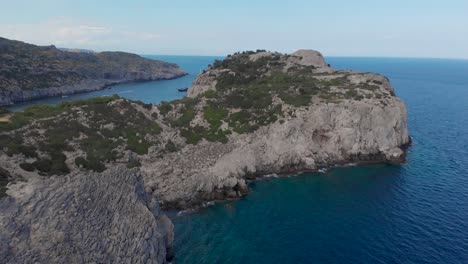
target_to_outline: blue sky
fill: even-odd
[[[468,58],[468,0],[435,0],[358,0],[350,1],[280,0],[238,0],[234,1],[210,0],[187,1],[181,0],[144,0],[138,1],[108,0],[61,0],[28,0],[0,0],[0,36],[38,44],[101,50],[121,50],[144,54],[217,55],[223,55],[241,50],[266,49],[288,53],[301,48],[316,49],[329,56],[425,57],[452,58]]]

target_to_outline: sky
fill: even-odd
[[[0,0],[0,36],[40,45],[55,45],[59,47],[91,49],[96,51],[117,50],[145,54],[190,55],[226,55],[237,51],[263,49],[288,53],[301,49],[315,49],[327,56],[414,57],[449,58],[468,58],[468,0],[337,0],[331,1],[319,0],[184,0],[112,0],[13,0]]]

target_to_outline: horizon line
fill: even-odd
[[[59,49],[70,49],[87,50],[99,53],[100,52],[123,52],[136,54],[142,56],[178,56],[206,57],[227,57],[228,54],[234,54],[230,53],[223,55],[205,55],[183,54],[155,54],[134,52],[130,51],[116,50],[96,50],[88,48],[82,48],[72,47],[74,48],[66,47],[59,47],[55,44],[44,45],[32,43],[27,41],[0,36],[2,38],[12,41],[17,41],[33,45],[42,47],[53,46]],[[468,57],[434,57],[424,56],[420,57],[416,56],[407,56],[409,57],[401,56],[369,55],[323,55],[323,52],[320,51],[325,58],[368,58],[391,59],[425,59],[448,60],[468,60]],[[285,54],[291,54],[287,53],[279,52]],[[272,52],[276,51],[266,50]],[[241,50],[236,52],[242,52]]]
[[[367,55],[323,55],[323,53],[321,54],[325,57],[323,58],[366,58],[370,59],[374,58],[383,59],[425,59],[448,60],[468,60],[468,57],[464,58],[465,57],[423,57],[411,56],[407,57],[401,56],[385,56],[377,55],[379,56]],[[183,54],[161,54],[139,53],[134,53],[143,56],[163,56],[196,57],[225,57],[228,55],[205,55]],[[232,53],[228,54],[232,55]],[[290,53],[285,53],[288,54]]]

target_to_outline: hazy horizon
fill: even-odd
[[[38,1],[19,0],[2,3],[3,14],[0,18],[0,36],[38,45],[52,45],[65,48],[89,49],[97,51],[116,50],[151,55],[222,56],[238,51],[262,49],[287,53],[300,49],[315,49],[330,57],[427,58],[468,59],[468,1],[454,0],[449,4],[431,0],[427,1],[417,0],[410,3],[403,0],[381,3],[368,0],[324,2],[318,1],[292,0],[287,3],[262,0],[252,1],[221,2],[212,0],[167,2],[146,0],[129,2],[111,1],[90,1],[50,0]]]

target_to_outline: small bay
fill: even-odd
[[[45,104],[54,105],[61,102],[104,96],[110,96],[116,94],[122,97],[134,100],[139,100],[148,103],[159,103],[162,101],[169,101],[181,98],[185,96],[185,92],[179,92],[177,88],[189,87],[198,74],[216,59],[222,59],[222,57],[204,56],[180,56],[158,55],[144,55],[144,57],[178,64],[182,68],[189,74],[186,76],[172,80],[137,82],[121,84],[113,86],[107,89],[86,93],[77,94],[65,96],[59,96],[40,99],[17,104],[6,108],[12,112],[21,111],[26,108],[35,104]]]

